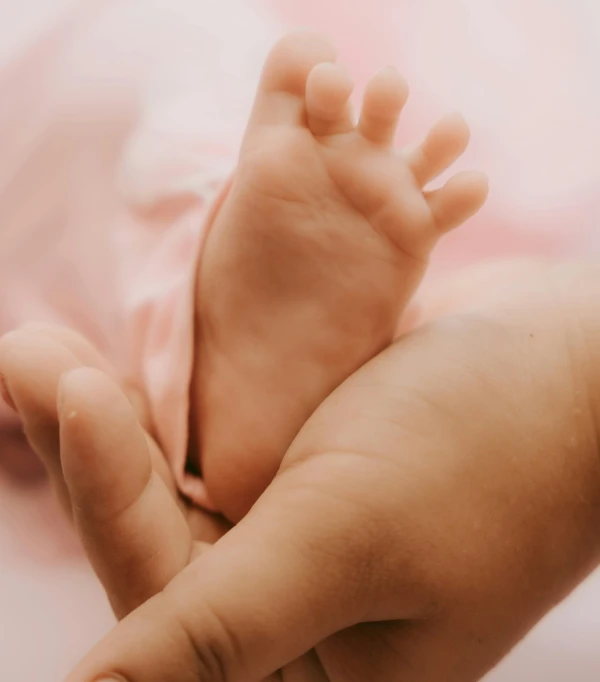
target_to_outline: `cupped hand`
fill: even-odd
[[[479,679],[551,608],[597,565],[599,559],[600,475],[597,454],[599,328],[596,311],[600,282],[596,269],[582,266],[558,268],[523,264],[472,274],[470,294],[467,279],[456,285],[454,299],[460,308],[403,338],[343,384],[310,419],[286,455],[276,479],[239,525],[196,559],[152,599],[128,616],[79,666],[68,682],[90,682],[112,676],[132,682],[250,681],[273,675],[284,682],[469,681]],[[65,411],[81,398],[70,378],[63,386],[63,433],[76,429],[76,415],[65,431]]]
[[[91,682],[111,676],[129,682],[244,681],[272,678],[288,682],[476,680],[495,664],[525,632],[599,562],[600,484],[596,442],[598,335],[595,306],[600,290],[600,278],[594,269],[522,264],[470,273],[424,310],[449,313],[410,334],[354,375],[321,406],[299,435],[283,461],[278,476],[242,523],[197,557],[149,601],[129,615],[79,666],[68,682]],[[145,439],[134,439],[135,414],[114,384],[99,372],[79,369],[62,377],[60,411],[61,448],[67,453],[63,467],[72,496],[92,507],[102,496],[119,489],[118,462],[149,460]],[[129,537],[136,538],[174,521],[178,505],[153,504],[155,484],[145,485],[130,497]],[[166,531],[152,547],[159,556],[141,551],[130,580],[153,582],[154,592],[169,571],[150,581],[154,566],[181,564],[180,546]],[[91,453],[97,469],[80,468],[81,476],[65,465]],[[4,355],[0,347],[0,369],[5,372]]]

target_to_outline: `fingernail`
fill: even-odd
[[[0,374],[0,394],[5,402],[10,408],[16,412],[18,412],[16,405],[10,393],[6,379],[6,377],[2,374]]]

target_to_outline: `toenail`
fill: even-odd
[[[16,405],[9,390],[6,378],[3,374],[0,374],[0,394],[5,402],[10,408],[16,412],[18,412]]]

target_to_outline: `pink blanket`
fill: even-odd
[[[32,319],[61,321],[84,330],[123,370],[143,372],[160,396],[166,389],[160,379],[172,342],[149,348],[144,306],[182,294],[187,270],[175,268],[190,225],[203,220],[218,182],[230,172],[260,66],[268,47],[285,25],[312,25],[332,35],[360,85],[380,64],[396,63],[410,79],[413,92],[400,141],[420,135],[436,116],[449,107],[462,109],[473,127],[473,146],[465,162],[488,170],[492,181],[491,200],[482,214],[446,241],[436,259],[436,273],[485,257],[519,253],[560,255],[597,249],[600,200],[600,105],[591,85],[598,82],[600,21],[593,0],[370,0],[226,0],[0,0],[0,332]],[[23,451],[12,414],[0,407],[0,680],[59,682],[75,661],[112,623],[110,612],[66,524],[62,522],[35,461]],[[547,620],[490,679],[523,682],[535,679],[596,681],[600,676],[600,578],[595,578]],[[156,211],[173,198],[194,200],[195,209],[172,225],[170,212]],[[134,366],[127,351],[132,341],[142,347],[142,367]]]

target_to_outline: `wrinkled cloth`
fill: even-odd
[[[32,321],[51,321],[75,327],[95,342],[124,375],[145,385],[158,433],[182,491],[200,504],[206,502],[201,481],[185,473],[188,397],[193,358],[193,284],[205,236],[234,169],[239,144],[264,56],[285,25],[310,25],[331,34],[360,88],[380,65],[394,62],[410,80],[413,96],[403,118],[399,143],[419,137],[446,108],[463,110],[473,129],[473,143],[461,166],[484,168],[491,178],[491,200],[479,216],[444,241],[435,258],[432,278],[485,257],[516,254],[561,255],[587,253],[599,246],[600,169],[600,105],[592,87],[600,70],[600,23],[594,1],[492,0],[302,0],[21,0],[0,0],[0,332]],[[111,616],[73,538],[60,519],[38,466],[22,448],[15,415],[0,407],[0,680],[57,682],[111,623]],[[600,661],[595,654],[600,630],[600,585],[597,579],[564,605],[491,677],[496,680],[564,679],[595,680],[600,674]]]

